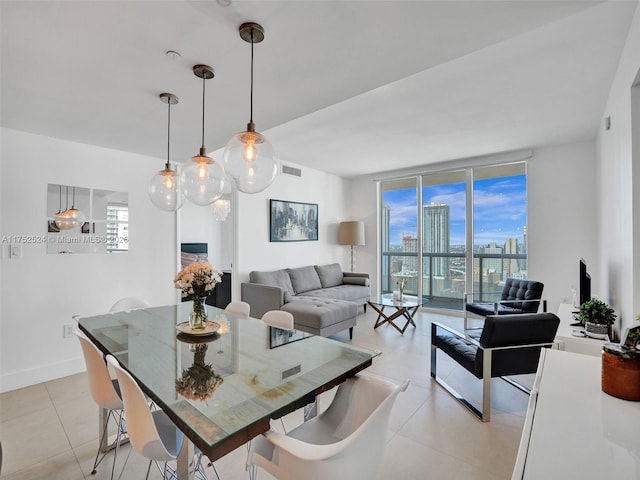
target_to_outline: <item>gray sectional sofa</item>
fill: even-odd
[[[319,266],[310,266],[272,271],[250,271],[249,282],[241,283],[241,299],[251,305],[251,316],[259,318],[267,311],[279,309],[293,313],[295,329],[318,335],[327,336],[348,328],[352,337],[358,311],[361,305],[365,309],[370,296],[369,274],[344,272],[338,263]]]

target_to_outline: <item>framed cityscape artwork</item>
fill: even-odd
[[[294,202],[270,199],[270,242],[318,241],[318,205],[314,204]]]

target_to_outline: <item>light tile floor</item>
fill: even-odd
[[[390,420],[386,450],[378,478],[428,479],[509,479],[515,461],[528,401],[526,395],[501,380],[493,380],[492,421],[487,424],[480,422],[430,379],[430,319],[458,322],[462,320],[427,312],[419,312],[416,316],[417,328],[409,327],[403,336],[387,324],[373,331],[376,316],[369,308],[367,314],[359,316],[352,344],[384,352],[367,371],[396,380],[409,378],[411,383],[406,392],[399,395]],[[95,475],[90,475],[97,444],[97,408],[89,395],[86,374],[78,374],[0,395],[0,437],[3,448],[2,480],[33,479],[62,480],[109,479],[112,457],[108,456]],[[481,396],[481,383],[445,356],[438,355],[438,373],[468,398],[479,404]],[[241,447],[214,463],[223,480],[248,479],[245,469],[246,447]],[[134,452],[129,457],[122,479],[143,479],[148,463]],[[285,418],[285,426],[288,430],[302,421],[301,413],[296,412]],[[329,404],[333,392],[326,392],[319,400],[321,410]],[[118,459],[119,468],[131,449],[127,445],[121,449]],[[334,338],[348,342],[348,334],[344,331]],[[259,479],[271,479],[268,474],[260,471]],[[157,471],[152,470],[151,478],[161,478]],[[273,428],[280,429],[280,421],[272,422]]]

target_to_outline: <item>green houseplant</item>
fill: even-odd
[[[609,327],[615,323],[616,317],[615,310],[601,300],[596,299],[592,299],[580,305],[579,320],[585,327],[585,333],[589,336],[600,338],[605,338],[609,331]]]

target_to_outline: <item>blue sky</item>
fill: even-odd
[[[506,238],[516,237],[521,243],[523,234],[523,228],[526,224],[526,175],[512,176],[474,181],[474,209],[475,237],[474,244],[487,244],[493,241],[502,246]],[[417,215],[416,210],[417,194],[414,188],[384,192],[383,204],[391,207],[390,230],[390,245],[401,245],[403,233],[409,235],[416,235],[417,223]],[[423,204],[437,203],[450,205],[451,237],[451,245],[464,244],[465,234],[465,183],[449,184],[423,187]]]

